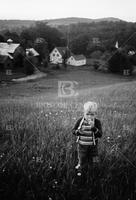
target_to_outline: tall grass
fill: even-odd
[[[1,103],[0,108],[0,126],[1,132],[0,164],[0,191],[1,199],[38,199],[64,199],[68,200],[77,199],[95,199],[110,200],[114,199],[118,200],[125,199],[136,199],[136,152],[135,148],[136,142],[136,134],[135,136],[136,127],[135,123],[136,117],[135,108],[136,110],[136,82],[133,82],[89,90],[88,93],[73,99],[62,99],[57,101],[58,107],[54,100],[51,107],[44,103],[44,97],[38,97],[21,102],[15,101],[7,103]],[[72,135],[71,131],[76,121],[82,114],[82,104],[89,100],[93,100],[97,101],[99,105],[98,118],[101,118],[103,129],[103,136],[99,143],[99,147],[100,163],[87,171],[86,178],[80,179],[76,175],[74,168],[77,162],[76,145],[76,138]],[[65,104],[65,107],[60,107],[61,104]]]

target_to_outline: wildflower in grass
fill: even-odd
[[[56,181],[53,183],[56,185],[59,183]]]
[[[48,197],[48,200],[52,200],[52,198],[50,197]]]
[[[2,171],[4,173],[6,170],[4,167]]]
[[[107,139],[108,144],[109,143],[111,138],[108,136]]]
[[[4,153],[3,152],[0,156],[0,158],[3,158],[4,157]]]
[[[49,169],[52,169],[54,167],[50,166],[49,165]]]
[[[35,160],[35,157],[33,155],[32,160],[36,161]]]
[[[78,171],[77,176],[81,176],[82,175],[80,171],[79,173]]]
[[[57,187],[58,183],[58,182],[55,178],[52,182],[52,188],[54,189]]]
[[[118,134],[117,139],[121,139],[121,135],[119,135]]]

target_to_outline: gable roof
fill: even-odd
[[[55,47],[59,52],[62,56],[64,55],[67,49],[67,47]]]
[[[33,55],[31,56],[39,56],[39,53],[33,48],[29,48],[27,49],[25,50]]]
[[[5,49],[1,49],[0,47],[0,56],[6,56],[10,58],[10,59],[14,59],[13,58],[12,54],[11,56],[10,53],[8,53]]]
[[[79,61],[77,60],[83,60],[87,58],[82,54],[80,55],[76,55],[72,54],[72,56],[75,60]]]
[[[14,53],[16,49],[20,44],[13,43],[7,44],[9,43],[0,42],[0,50],[4,52],[10,53]]]

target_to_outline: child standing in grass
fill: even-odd
[[[84,104],[84,116],[80,118],[79,118],[74,127],[72,130],[72,132],[76,137],[77,135],[77,140],[78,146],[77,144],[78,159],[78,163],[76,167],[75,168],[79,170],[81,170],[86,167],[87,163],[91,161],[91,164],[93,161],[93,163],[98,161],[98,137],[99,139],[102,135],[102,129],[100,119],[99,121],[96,117],[97,108],[97,104],[98,103],[89,101]]]

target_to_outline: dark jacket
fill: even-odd
[[[102,128],[100,120],[95,118],[94,127],[95,127],[93,131],[94,131],[95,139],[102,137]],[[76,130],[77,130],[83,117],[82,117],[78,119],[73,129],[72,128],[72,133],[77,136],[80,134],[76,134]]]

